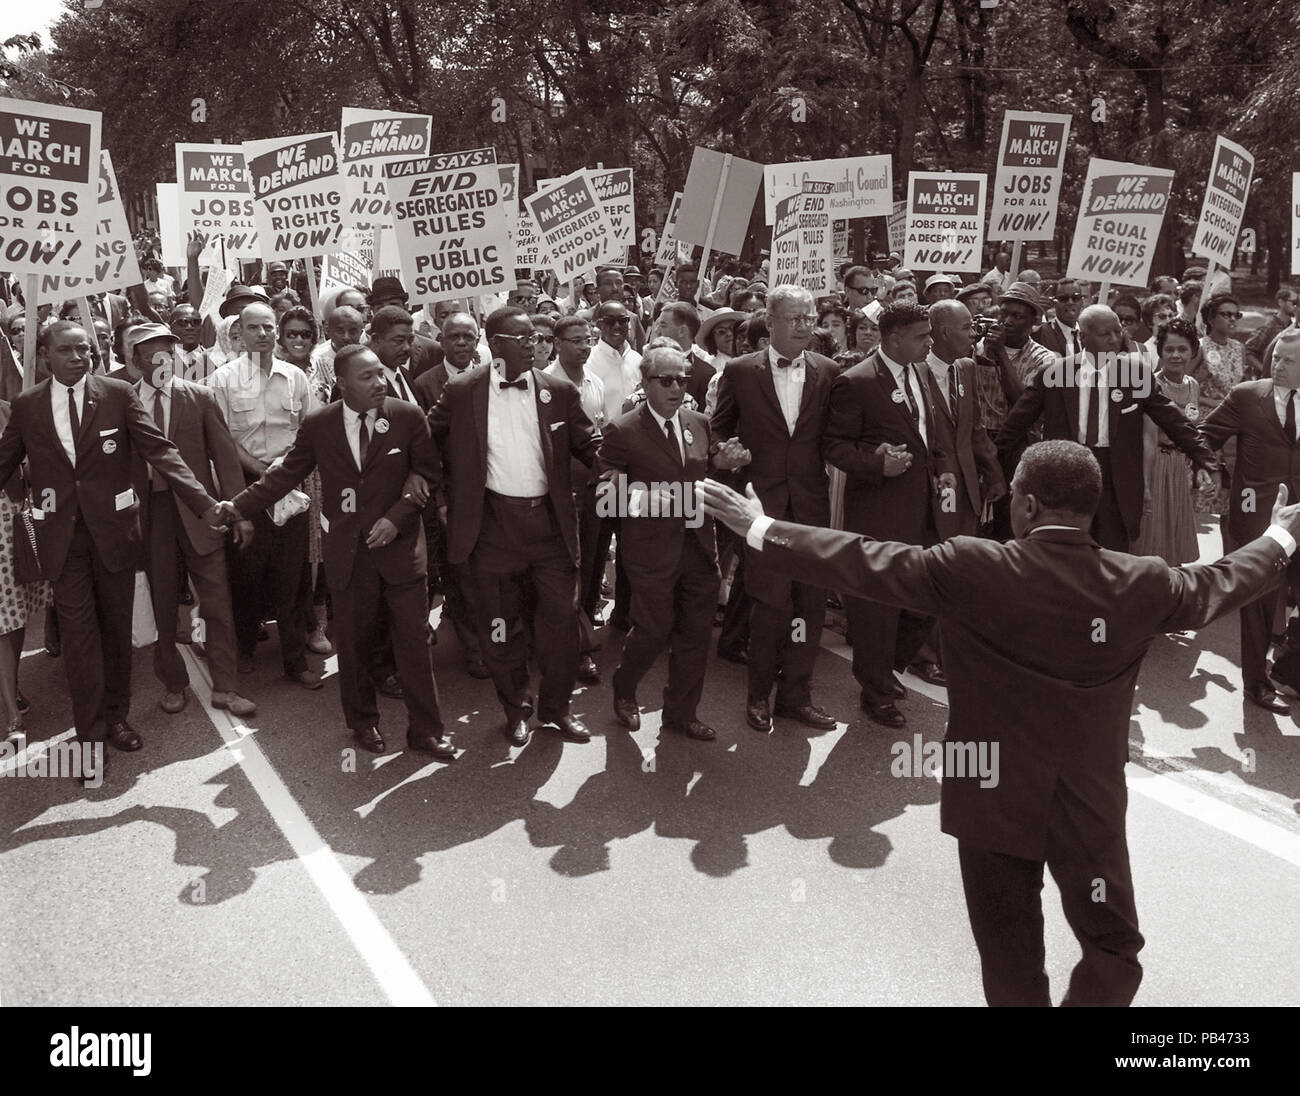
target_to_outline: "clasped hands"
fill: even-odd
[[[229,528],[233,530],[233,535],[236,546],[242,549],[252,542],[254,531],[253,522],[243,519],[230,501],[218,501],[204,516],[204,520],[213,528]]]
[[[714,452],[713,461],[715,468],[722,470],[732,470],[749,464],[753,458],[751,452],[739,441],[738,437],[732,437],[724,442],[720,443]]]

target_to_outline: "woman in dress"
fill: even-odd
[[[1199,340],[1199,356],[1190,375],[1198,382],[1200,393],[1200,412],[1202,417],[1219,405],[1233,387],[1247,378],[1244,369],[1244,344],[1232,337],[1241,314],[1236,298],[1228,294],[1220,294],[1204,304],[1200,312],[1207,334]],[[1213,498],[1207,491],[1197,495],[1197,511],[1225,514],[1236,453],[1236,438],[1229,440],[1223,450],[1224,467],[1221,481],[1213,489]]]
[[[1173,567],[1199,558],[1193,502],[1192,472],[1189,460],[1148,417],[1144,427],[1144,512],[1140,534],[1133,547],[1133,554],[1158,556]],[[1156,336],[1160,367],[1154,378],[1161,392],[1194,422],[1200,417],[1198,383],[1186,373],[1197,354],[1198,339],[1195,328],[1184,320],[1175,318],[1158,329]]]
[[[24,526],[15,520],[27,492],[21,469],[0,492],[0,715],[6,727],[5,739],[16,750],[26,743],[21,716],[30,706],[18,688],[18,674],[27,622],[35,614],[52,605],[53,599],[49,582],[21,584],[16,581],[14,550],[15,523],[20,533]],[[11,413],[11,404],[0,399],[0,433],[7,426]]]

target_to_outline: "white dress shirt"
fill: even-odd
[[[138,397],[151,421],[157,422],[157,416],[155,410],[155,404],[158,399],[162,401],[162,425],[161,429],[164,435],[168,435],[171,421],[171,379],[169,378],[163,385],[156,387],[149,385],[143,379],[136,384]]]
[[[1098,402],[1098,428],[1097,447],[1109,447],[1108,412],[1110,393],[1107,371],[1097,367],[1095,357],[1090,353],[1085,352],[1082,363],[1076,374],[1076,380],[1079,390],[1079,428],[1078,442],[1087,445],[1087,427],[1091,399],[1096,398]]]
[[[500,383],[506,380],[503,366],[494,364],[487,378],[489,393],[487,432],[487,469],[486,488],[504,496],[533,498],[545,495],[548,489],[545,464],[541,447],[534,378],[529,370],[521,375],[526,383],[526,390],[500,388]]]
[[[51,402],[54,422],[57,434],[70,461],[75,465],[76,461],[76,441],[74,437],[68,407],[68,387],[56,381],[52,381],[50,388]],[[85,376],[83,375],[71,389],[77,410],[79,423],[85,424]]]
[[[602,338],[589,353],[585,366],[602,384],[604,392],[604,415],[606,421],[612,421],[621,414],[624,400],[636,390],[640,383],[640,371],[641,355],[625,343],[621,353]]]
[[[927,353],[926,364],[934,378],[944,404],[951,416],[955,418],[955,410],[949,402],[949,370],[955,367],[955,363],[948,363],[939,358],[932,350]]]
[[[656,423],[661,434],[667,437],[665,426],[667,422],[672,422],[678,450],[684,466],[686,456],[682,434],[682,427],[680,409],[674,413],[671,419],[667,419],[659,415],[647,401],[647,406]]]
[[[793,435],[799,413],[806,371],[805,360],[802,353],[789,361],[790,365],[783,369],[779,367],[778,362],[784,355],[779,354],[769,342],[768,351],[770,370],[776,392],[789,433]]]
[[[1062,336],[1064,344],[1064,356],[1068,357],[1076,352],[1083,353],[1081,340],[1077,326],[1067,326],[1058,319],[1054,319],[1053,322]]]
[[[365,419],[368,435],[368,446],[373,446],[375,442],[375,433],[374,429],[376,414],[375,410],[368,410],[362,415],[343,402],[343,412],[345,431],[354,461],[360,471],[362,467],[360,448],[360,422]]]
[[[584,367],[579,388],[582,407],[588,417],[597,428],[603,427],[605,421],[604,408],[604,388],[601,380],[588,369]],[[549,364],[542,372],[549,375],[565,379],[571,379],[557,360]]]
[[[409,402],[419,404],[400,369],[394,369],[384,364],[383,369],[386,380],[390,388],[397,393],[397,398]]]
[[[895,384],[904,397],[903,409],[907,412],[906,393],[910,392],[917,406],[918,418],[917,426],[924,443],[928,448],[928,422],[925,402],[922,394],[920,382],[915,370],[894,361],[884,352],[882,348],[878,348],[878,352],[893,376]]]

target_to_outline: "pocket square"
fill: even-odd
[[[554,432],[566,424],[562,421],[550,424],[550,430]]]
[[[391,455],[400,454],[401,451],[400,448],[395,447],[395,448],[390,449],[386,455]]]
[[[105,437],[113,434],[118,432],[118,428],[113,428],[105,430],[99,430],[99,437]]]
[[[1121,409],[1119,413],[1122,415],[1127,414],[1138,409],[1138,403],[1134,403],[1126,407]]]

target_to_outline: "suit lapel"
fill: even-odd
[[[764,392],[783,427],[785,426],[785,417],[776,391],[772,373],[773,367],[767,350],[763,350],[758,364],[759,380],[759,387]]]
[[[1291,445],[1290,440],[1286,436],[1285,430],[1277,415],[1275,399],[1275,384],[1270,380],[1265,384],[1265,390],[1260,399],[1260,410],[1270,428],[1284,444]]]
[[[531,374],[542,454],[544,459],[548,485],[552,482],[552,467],[553,459],[550,427],[551,423],[550,408],[553,401],[553,393],[540,370],[533,368]],[[549,399],[544,401],[541,394],[545,391]]]
[[[805,374],[804,382],[801,387],[799,408],[796,419],[795,432],[802,426],[804,419],[810,408],[814,406],[812,395],[813,388],[822,382],[822,370],[805,352],[803,357]]]
[[[96,383],[96,377],[87,375],[85,385],[83,407],[80,424],[80,432],[75,441],[75,449],[79,460],[90,443],[95,437],[94,419],[101,400],[101,394]]]
[[[877,365],[876,372],[878,381],[895,410],[896,414],[918,440],[923,442],[918,425],[913,419],[907,404],[906,396],[898,386],[890,369],[883,357],[877,354],[876,359]],[[893,399],[896,392],[901,399]],[[919,392],[917,398],[922,398]]]
[[[487,472],[489,385],[495,382],[490,365],[483,370],[471,390],[475,427],[478,440],[481,471],[485,481]]]

